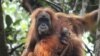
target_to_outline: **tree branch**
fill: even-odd
[[[11,51],[9,53],[10,55],[17,49],[23,45],[24,43],[21,44],[11,49]]]

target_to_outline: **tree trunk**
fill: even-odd
[[[81,16],[85,14],[86,10],[89,0],[82,0],[82,9],[80,10],[80,14]]]
[[[0,56],[8,56],[7,49],[5,41],[4,29],[3,18],[2,14],[4,13],[2,11],[1,0],[0,1]]]
[[[99,10],[98,15],[97,26],[96,35],[96,39],[94,47],[95,51],[94,49],[95,53],[95,56],[100,56],[100,0],[99,1]]]

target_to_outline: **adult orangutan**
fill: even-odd
[[[25,48],[24,52],[23,52],[22,56],[83,56],[83,50],[81,37],[84,32],[88,30],[92,30],[92,27],[93,29],[95,23],[98,10],[94,11],[83,16],[78,16],[74,15],[66,14],[60,12],[56,12],[50,8],[39,8],[35,10],[34,11],[31,16],[32,21],[30,27]]]

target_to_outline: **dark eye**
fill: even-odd
[[[39,21],[46,22],[50,21],[46,18],[40,18]]]

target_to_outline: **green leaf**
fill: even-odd
[[[14,25],[16,25],[20,23],[21,19],[16,20],[13,24]]]
[[[5,20],[8,28],[9,27],[10,27],[13,22],[10,16],[8,15],[6,15],[6,19]]]
[[[86,39],[88,39],[88,41],[92,43],[93,42],[93,38],[90,36]]]
[[[13,38],[10,34],[8,37],[9,40],[13,40]]]

